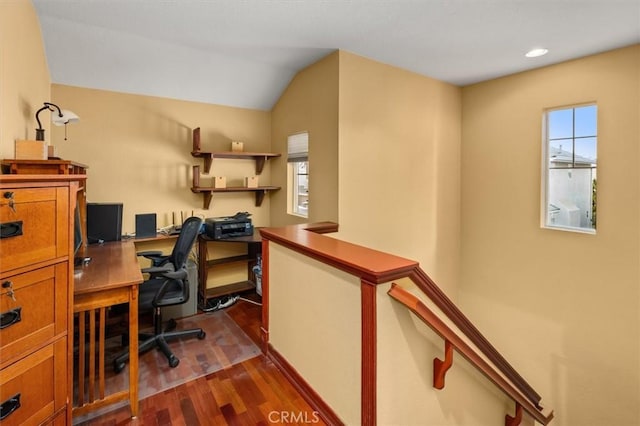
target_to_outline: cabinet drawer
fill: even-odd
[[[0,330],[0,365],[4,365],[8,361],[40,346],[57,334],[66,330],[67,317],[66,313],[68,308],[67,263],[64,262],[17,275],[4,277],[0,280],[3,288],[0,288],[0,311],[2,315],[2,324]],[[13,298],[9,293],[13,289]]]
[[[0,205],[0,223],[2,223],[2,238],[0,238],[0,253],[2,253],[2,270],[9,270],[69,254],[69,212],[68,199],[69,189],[62,187],[32,188],[11,190],[3,189]]]
[[[3,417],[2,426],[17,425],[37,425],[42,423],[55,413],[55,411],[66,404],[66,398],[58,388],[62,386],[66,392],[65,379],[60,373],[66,371],[66,339],[61,339],[61,341],[47,346],[23,359],[0,371],[0,401],[3,405],[2,412]]]

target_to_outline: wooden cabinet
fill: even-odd
[[[9,174],[48,175],[80,175],[86,177],[82,179],[83,185],[77,193],[77,197],[82,230],[86,230],[86,178],[88,166],[74,161],[66,160],[30,160],[8,159],[3,159],[0,163],[2,169],[2,173]],[[83,235],[83,244],[87,245],[86,235]]]
[[[0,402],[2,406],[2,425],[42,424],[71,425],[70,395],[72,391],[71,366],[72,340],[68,328],[72,321],[74,212],[77,194],[85,175],[0,175],[0,220],[2,227],[0,242],[0,311],[2,316],[0,332]]]
[[[200,128],[193,129],[193,140],[192,157],[204,159],[204,173],[210,173],[212,163],[214,158],[227,159],[246,159],[255,161],[255,165],[256,175],[260,175],[264,167],[265,162],[271,158],[279,157],[281,154],[271,153],[245,152],[205,152],[201,151],[200,135]],[[235,187],[217,188],[210,186],[200,186],[200,166],[196,165],[193,168],[193,182],[191,190],[195,193],[200,193],[204,195],[203,208],[208,209],[212,199],[213,193],[230,192],[253,192],[255,195],[255,204],[258,208],[261,205],[265,195],[270,191],[280,190],[280,187],[272,186],[244,187]]]

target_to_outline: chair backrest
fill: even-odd
[[[189,256],[189,254],[194,244],[203,222],[203,219],[196,217],[190,217],[184,221],[184,222],[177,240],[170,257],[170,262],[174,265],[174,269],[177,270],[184,267]]]

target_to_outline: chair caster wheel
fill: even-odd
[[[206,333],[204,331],[200,331],[202,332],[198,333],[197,337],[199,340],[203,340],[206,336]]]
[[[170,319],[167,323],[165,330],[165,332],[169,332],[175,330],[177,326],[177,321],[176,323],[175,319]]]
[[[174,356],[173,356],[169,358],[168,362],[170,367],[173,368],[174,368],[179,365],[180,360]]]
[[[117,374],[121,372],[125,367],[126,364],[124,362],[120,362],[114,361],[113,368],[115,373]]]

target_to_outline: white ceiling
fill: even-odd
[[[52,81],[62,84],[264,110],[271,109],[296,72],[336,49],[340,49],[461,86],[640,42],[640,0],[32,0],[39,15]],[[541,45],[551,50],[546,56],[534,59],[524,58],[525,51]]]

